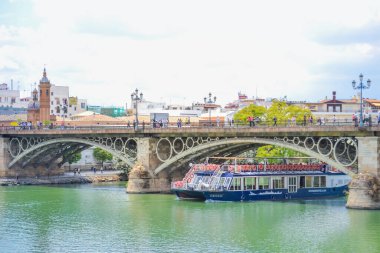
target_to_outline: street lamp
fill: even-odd
[[[141,92],[139,95],[138,90],[136,87],[136,89],[131,95],[132,102],[133,101],[135,101],[136,114],[134,115],[136,116],[135,121],[135,130],[139,129],[138,128],[138,102],[142,101],[143,97],[143,93]]]
[[[206,97],[204,97],[205,106],[207,104],[214,104],[216,101],[216,97],[215,95],[212,99],[212,95],[210,91],[209,93],[208,96],[209,94],[208,98]],[[211,127],[211,109],[210,107],[206,107],[208,108],[209,116],[209,123]]]
[[[363,74],[361,74],[359,75],[360,85],[359,83],[356,87],[356,81],[354,80],[352,81],[352,85],[353,89],[360,89],[360,119],[359,126],[362,127],[363,127],[363,101],[362,90],[365,89],[369,89],[371,85],[371,81],[369,78],[367,81],[367,85],[363,84]]]

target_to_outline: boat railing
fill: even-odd
[[[239,173],[244,172],[262,172],[266,171],[271,172],[292,171],[322,171],[335,170],[328,167],[330,166],[328,166],[324,164],[266,164],[248,165],[244,164],[246,165],[229,165],[228,167],[228,171],[231,172]]]

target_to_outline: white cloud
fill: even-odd
[[[285,95],[292,99],[315,99],[318,81],[329,77],[315,71],[322,66],[333,64],[342,64],[348,61],[359,62],[378,51],[378,46],[368,43],[356,43],[349,45],[329,45],[317,40],[326,32],[355,29],[380,20],[378,13],[380,5],[376,0],[360,1],[237,1],[102,1],[84,0],[80,1],[68,0],[64,1],[34,0],[32,22],[38,24],[32,27],[5,25],[0,26],[0,77],[5,82],[11,78],[18,80],[27,87],[41,77],[42,67],[46,64],[50,81],[60,85],[69,85],[71,94],[86,98],[93,104],[115,104],[122,105],[129,100],[130,94],[136,87],[143,91],[147,99],[189,103],[199,101],[211,91],[222,104],[236,98],[238,90],[254,96],[257,88],[259,97],[281,97]],[[330,93],[330,86],[321,91]],[[17,69],[17,72],[8,72],[9,68]]]

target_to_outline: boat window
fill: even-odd
[[[272,188],[275,189],[283,189],[284,187],[284,177],[272,177]]]
[[[312,186],[312,178],[314,177],[310,176],[305,176],[306,187],[309,188],[313,187]]]
[[[201,178],[200,176],[195,176],[192,181],[191,183],[195,185],[197,185],[199,182]]]
[[[209,176],[205,176],[202,178],[202,182],[208,184],[210,180],[211,177]]]
[[[320,179],[320,187],[326,187],[326,177],[325,176],[321,176]]]
[[[241,178],[239,177],[234,177],[232,180],[232,182],[229,189],[230,190],[234,191],[235,190],[241,190]]]
[[[269,177],[259,177],[259,189],[269,189]]]
[[[305,176],[300,176],[300,188],[305,188]]]
[[[223,186],[226,179],[225,177],[221,177],[219,182],[217,186],[217,188],[221,188]]]
[[[216,187],[219,183],[220,179],[220,177],[212,177],[210,185],[211,190],[212,189],[216,189]]]
[[[228,187],[230,183],[232,178],[230,177],[226,178],[226,179],[223,186],[226,188]]]
[[[314,187],[319,187],[320,185],[320,177],[318,176],[314,176],[313,188]]]
[[[256,177],[245,177],[244,180],[244,189],[247,190],[255,190],[256,188]]]

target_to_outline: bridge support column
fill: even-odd
[[[4,177],[9,176],[8,168],[8,164],[10,160],[10,158],[8,152],[8,146],[9,140],[8,138],[0,137],[0,177]]]
[[[358,174],[352,180],[349,187],[349,195],[346,206],[349,208],[362,209],[380,209],[380,137],[357,137],[358,141],[358,167],[359,169]]]
[[[149,193],[170,192],[170,183],[166,174],[162,173],[158,175],[154,175],[154,171],[158,166],[161,162],[156,157],[155,153],[157,142],[156,138],[139,138],[137,141],[137,161],[135,165],[129,175],[129,179],[127,189],[127,193]]]

